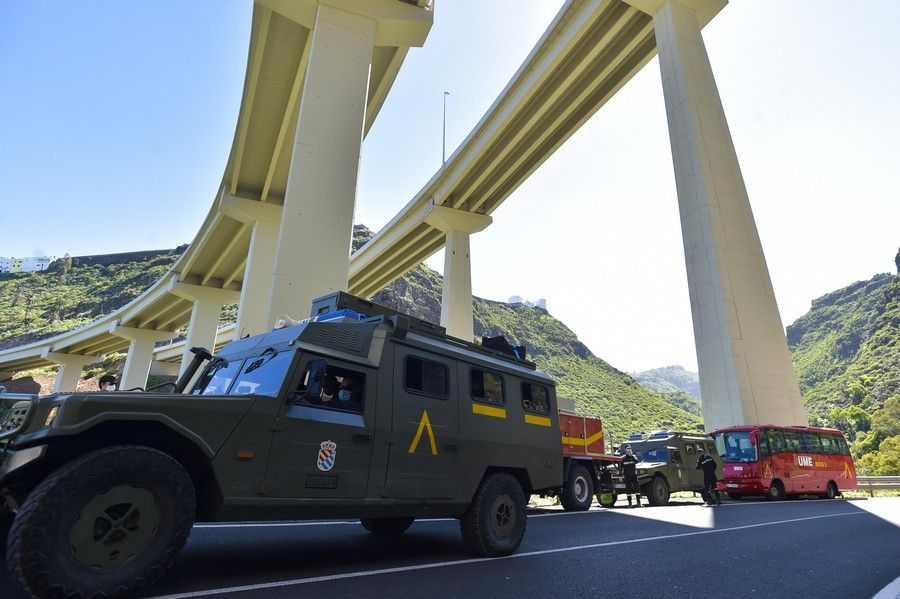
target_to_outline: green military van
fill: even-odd
[[[717,461],[717,475],[722,479],[722,468],[721,459],[716,452],[713,440],[706,435],[665,431],[657,431],[649,433],[633,433],[619,448],[620,455],[626,446],[630,446],[634,454],[640,461],[636,466],[641,492],[653,506],[667,505],[671,493],[681,491],[701,491],[703,487],[703,472],[696,469],[699,448],[703,446],[708,454]],[[615,482],[618,493],[624,492],[624,481],[620,477]]]
[[[0,510],[9,529],[7,559],[14,581],[35,596],[108,597],[129,594],[161,577],[171,567],[195,522],[209,521],[356,518],[374,535],[401,535],[417,517],[458,517],[466,547],[478,556],[508,555],[519,547],[526,525],[526,498],[532,493],[558,493],[563,485],[564,469],[554,381],[519,354],[496,351],[447,336],[442,328],[340,292],[316,301],[310,319],[229,343],[214,357],[197,348],[195,361],[170,392],[73,393],[44,396],[0,395]],[[190,384],[203,361],[209,361]]]

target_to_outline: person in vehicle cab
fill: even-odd
[[[714,459],[705,450],[703,444],[698,444],[699,454],[696,469],[703,471],[703,489],[701,493],[707,505],[721,504],[721,499],[716,486],[717,479],[716,472],[717,465]]]
[[[361,411],[361,406],[359,392],[355,379],[351,376],[345,376],[341,379],[337,394],[339,403],[338,406],[344,409],[356,411]]]
[[[326,374],[323,380],[322,387],[319,396],[319,400],[323,405],[327,405],[337,394],[339,385],[336,377],[332,374]]]
[[[641,496],[636,469],[636,465],[639,460],[633,453],[632,448],[627,444],[624,449],[625,455],[623,456],[621,464],[624,480],[628,506],[632,508],[632,494],[636,495],[636,506],[641,508]]]

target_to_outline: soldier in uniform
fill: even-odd
[[[625,454],[622,459],[622,470],[624,478],[625,490],[629,507],[632,507],[632,500],[631,495],[635,493],[636,499],[636,506],[641,508],[641,500],[640,489],[637,476],[636,465],[639,461],[637,457],[633,455],[633,452],[630,446],[625,446]]]
[[[708,505],[721,504],[721,499],[716,486],[717,479],[716,472],[717,465],[714,459],[708,454],[705,451],[702,444],[698,444],[699,450],[699,455],[696,470],[703,470],[703,488],[701,495]]]

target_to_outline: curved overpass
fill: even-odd
[[[234,139],[221,184],[194,240],[165,276],[125,306],[78,329],[0,352],[0,372],[13,372],[51,364],[70,365],[69,373],[105,354],[173,337],[175,331],[189,324],[196,301],[209,299],[221,304],[238,302],[245,287],[246,266],[255,220],[278,220],[284,200],[294,137],[315,27],[316,0],[259,0],[254,3],[246,73]],[[431,1],[375,0],[370,8],[377,9],[375,38],[364,119],[364,134],[371,127],[411,46],[422,45],[432,23]]]

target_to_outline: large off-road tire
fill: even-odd
[[[560,496],[560,501],[563,507],[567,511],[584,511],[590,508],[593,498],[593,479],[587,468],[579,464],[574,464],[570,470],[569,475],[563,486],[562,492]]]
[[[13,580],[31,596],[99,599],[128,596],[159,579],[172,565],[190,533],[195,514],[196,499],[191,478],[177,461],[165,453],[142,446],[116,446],[89,453],[55,471],[33,490],[17,513],[9,538],[7,561]]]
[[[390,518],[365,518],[360,520],[363,527],[374,535],[388,537],[400,536],[411,526],[415,519],[414,517],[394,517]]]
[[[509,473],[492,473],[484,478],[467,510],[460,519],[460,528],[465,545],[470,552],[481,557],[494,557],[512,554],[518,547],[524,535],[526,524],[526,510],[523,491],[518,481]]]
[[[778,480],[774,480],[770,485],[766,498],[773,501],[784,500],[786,497],[785,490],[783,484]]]
[[[661,476],[655,476],[652,480],[643,487],[644,494],[651,506],[660,506],[665,505],[669,502],[670,490],[667,481]]]

